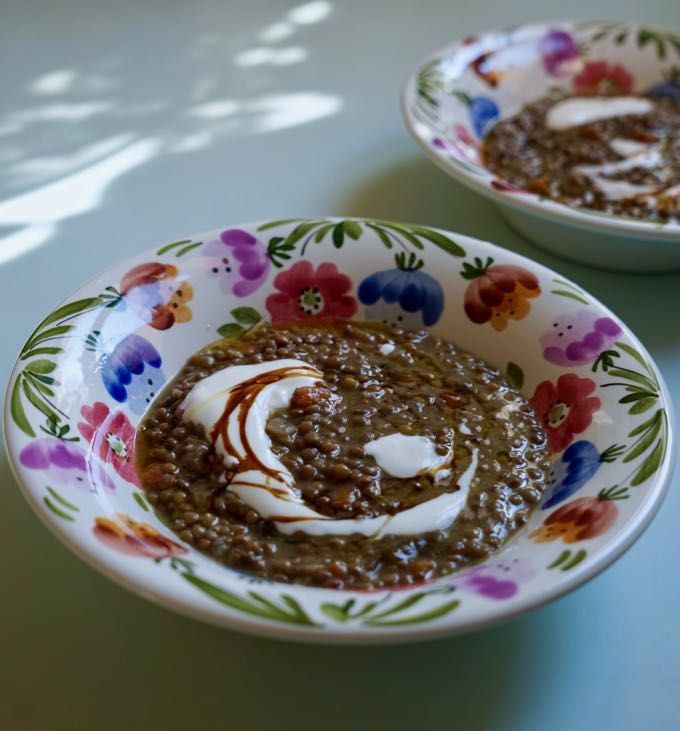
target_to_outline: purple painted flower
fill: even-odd
[[[538,48],[544,67],[547,73],[553,76],[563,76],[577,69],[575,62],[580,56],[580,50],[574,38],[568,33],[559,29],[550,29],[539,41]]]
[[[63,487],[90,490],[95,484],[100,484],[109,489],[113,489],[113,483],[103,470],[98,470],[93,479],[86,455],[81,448],[72,443],[61,440],[55,437],[43,437],[35,440],[28,445],[20,452],[19,459],[21,464],[28,469],[41,471],[46,482]]]
[[[219,238],[208,243],[203,249],[203,254],[206,258],[205,267],[210,276],[218,280],[221,290],[226,294],[232,294],[238,297],[245,297],[256,291],[264,282],[270,269],[270,262],[265,245],[246,231],[239,229],[229,229],[222,232]]]
[[[566,367],[591,363],[602,351],[610,347],[622,331],[618,324],[609,317],[603,317],[590,310],[582,309],[575,313],[562,315],[554,320],[552,328],[541,336],[540,343],[546,360],[556,365]]]
[[[499,600],[510,598],[517,594],[520,585],[529,580],[536,574],[535,569],[527,562],[518,558],[501,560],[482,564],[471,569],[462,571],[454,577],[453,586],[458,590],[471,592],[490,599]]]

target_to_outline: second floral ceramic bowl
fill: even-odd
[[[11,463],[25,495],[42,520],[77,554],[111,578],[152,600],[221,626],[268,635],[316,641],[388,642],[461,632],[506,619],[567,592],[602,570],[632,544],[653,516],[667,487],[674,455],[671,404],[659,372],[640,343],[614,315],[574,283],[514,253],[468,237],[421,226],[374,220],[322,218],[268,222],[213,231],[157,247],[98,276],[45,316],[26,341],[11,375],[5,407],[5,431]],[[191,354],[221,336],[239,335],[265,321],[368,318],[437,332],[497,366],[527,395],[545,426],[554,460],[546,497],[523,530],[487,561],[433,582],[392,591],[342,591],[265,582],[219,565],[180,539],[158,520],[140,485],[135,468],[135,429],[148,404]]]
[[[512,27],[463,40],[434,54],[420,65],[406,83],[402,97],[402,109],[407,126],[426,154],[448,173],[494,201],[512,226],[541,246],[560,255],[607,269],[640,272],[680,269],[680,224],[670,223],[663,225],[604,213],[586,208],[573,208],[499,181],[481,164],[480,141],[496,120],[512,116],[528,103],[556,91],[575,94],[648,92],[680,99],[680,33],[620,23],[585,23],[563,22]]]

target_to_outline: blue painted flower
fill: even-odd
[[[603,463],[615,461],[620,455],[624,448],[618,445],[613,445],[600,454],[594,444],[586,440],[580,440],[570,445],[563,453],[559,461],[555,462],[550,474],[546,491],[546,501],[542,504],[542,509],[548,509],[562,502],[582,488],[596,473]]]
[[[662,97],[674,99],[680,99],[680,67],[675,67],[668,73],[663,81],[652,86],[647,90],[647,94],[657,97]]]
[[[366,312],[367,318],[381,321],[394,326],[409,327],[431,326],[439,320],[444,307],[444,294],[441,285],[431,276],[422,270],[423,262],[412,253],[407,258],[405,253],[396,254],[396,268],[380,271],[370,275],[363,280],[358,289],[359,300],[368,307]]]
[[[471,124],[475,132],[479,138],[483,137],[490,124],[499,117],[499,109],[496,103],[490,98],[481,96],[471,97],[467,94],[463,92],[459,92],[454,95],[467,106]]]
[[[147,340],[134,333],[120,341],[110,353],[102,358],[101,375],[104,386],[113,399],[119,402],[126,402],[132,412],[141,414],[151,401],[165,381],[161,366],[162,359],[155,347]]]

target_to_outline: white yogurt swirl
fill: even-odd
[[[282,533],[301,531],[314,535],[357,533],[376,538],[386,534],[403,535],[448,529],[464,506],[477,465],[477,450],[473,448],[471,463],[458,482],[459,489],[395,514],[370,518],[336,519],[322,515],[305,504],[296,488],[293,476],[275,455],[265,429],[270,413],[286,407],[297,388],[319,386],[324,374],[308,364],[294,359],[282,359],[258,364],[229,366],[198,382],[182,402],[183,421],[202,424],[225,464],[238,469],[227,487],[259,513],[262,518],[271,520]],[[445,455],[438,454],[435,443],[425,437],[393,434],[369,442],[365,449],[388,474],[400,478],[431,472],[437,481],[449,476],[452,457],[452,444]]]

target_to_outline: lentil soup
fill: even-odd
[[[158,514],[183,540],[227,566],[276,581],[335,588],[375,588],[416,583],[440,576],[482,559],[500,547],[527,519],[542,497],[548,463],[547,439],[528,402],[498,371],[444,339],[421,331],[407,331],[373,323],[331,322],[309,326],[299,324],[264,326],[238,339],[218,341],[193,356],[151,406],[138,430],[137,455],[139,477]]]
[[[608,96],[588,97],[550,96],[528,104],[518,113],[496,123],[484,140],[483,157],[485,166],[501,179],[520,188],[567,204],[650,221],[679,223],[680,219],[680,99],[649,96]]]

